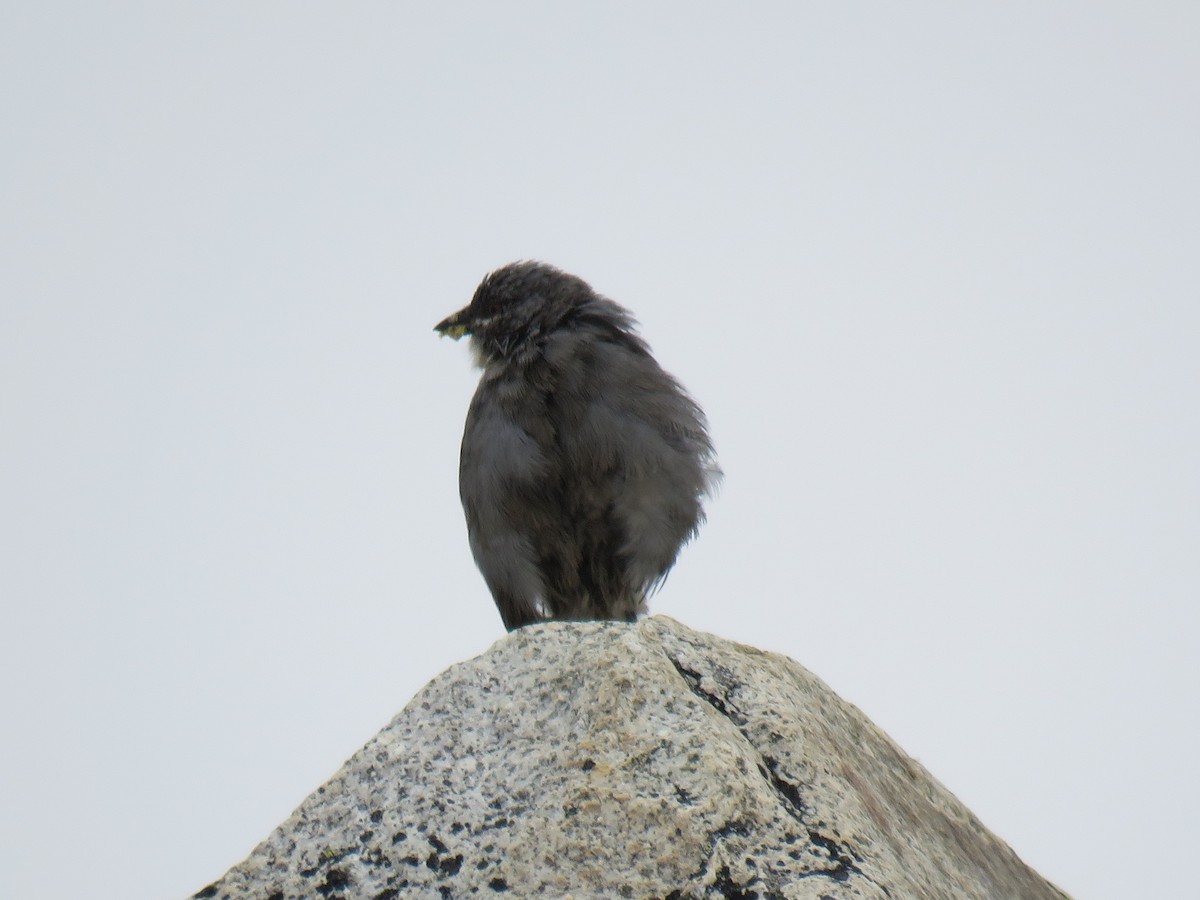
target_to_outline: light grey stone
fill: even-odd
[[[964,898],[1058,900],[1066,896],[1031,870],[947,791],[854,708],[794,661],[693,631],[666,617],[636,623],[549,623],[514,631],[480,657],[454,666],[428,684],[401,713],[240,864],[195,896],[206,898],[366,898],[494,896],[576,898]]]

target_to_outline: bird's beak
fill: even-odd
[[[465,308],[452,314],[437,324],[434,329],[439,335],[444,337],[448,336],[456,340],[471,333],[470,326],[466,323],[467,317]]]

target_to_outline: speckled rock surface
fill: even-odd
[[[369,898],[430,897],[717,898],[1063,898],[859,712],[795,662],[691,630],[659,616],[638,623],[554,623],[522,629],[432,680],[401,713],[240,864],[195,896],[203,898]]]

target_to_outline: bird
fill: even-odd
[[[483,278],[468,305],[439,322],[433,330],[456,340],[467,336],[481,376],[467,413],[460,451],[459,490],[472,554],[508,631],[543,621],[635,620],[647,611],[646,599],[662,584],[680,552],[705,521],[704,505],[722,478],[704,412],[675,378],[659,367],[629,310],[596,292],[582,279],[543,262],[524,260],[501,267]]]

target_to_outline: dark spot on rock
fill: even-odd
[[[194,898],[198,898],[198,900],[206,900],[204,899],[214,897],[217,893],[218,888],[216,883],[213,883],[202,889],[193,895]]]
[[[712,834],[714,838],[718,838],[727,837],[731,835],[737,835],[743,837],[748,837],[751,832],[750,826],[747,822],[740,820],[732,820],[714,831]]]
[[[383,811],[378,809],[371,812],[370,818],[371,822],[377,824],[382,821],[383,815]]]
[[[370,848],[358,858],[366,865],[380,867],[392,868],[393,864],[391,859],[387,856],[378,848]]]
[[[509,888],[509,887],[505,879],[501,877],[497,877],[492,879],[488,882],[488,886],[495,892],[506,892]]]
[[[843,847],[835,840],[814,830],[809,829],[809,839],[811,844],[820,847],[828,853],[830,859],[837,864],[834,869],[823,872],[834,880],[840,882],[848,880],[849,876],[860,871],[853,861],[847,857]]]
[[[739,885],[733,881],[728,866],[722,866],[716,874],[713,886],[726,900],[757,900],[759,893],[748,888],[758,879],[753,879],[745,885]]]
[[[591,770],[595,768],[596,764],[593,760],[589,759],[584,762],[582,766],[582,770],[586,772]]]
[[[759,766],[760,774],[780,796],[785,802],[785,806],[796,819],[803,821],[809,810],[800,793],[798,786],[789,782],[780,775],[778,761],[772,758],[764,756]]]
[[[439,864],[439,868],[443,874],[450,875],[456,875],[461,868],[463,860],[463,856],[460,854],[441,860]]]
[[[448,851],[447,846],[434,836],[430,836],[426,838],[430,844],[438,854],[442,854]]]
[[[393,835],[392,842],[394,844],[401,842],[407,839],[407,834],[403,831],[398,831]]]
[[[369,830],[364,832],[360,836],[360,842],[365,844],[369,842],[374,836],[374,831]]]
[[[710,705],[726,718],[740,727],[745,726],[747,722],[745,716],[731,706],[727,699],[704,689],[702,675],[685,667],[675,659],[669,657],[675,669],[696,696]]]
[[[394,898],[398,897],[400,892],[397,888],[387,888],[373,896],[372,900],[394,900]]]
[[[348,872],[342,869],[332,868],[327,872],[325,880],[322,884],[317,887],[317,891],[323,895],[327,896],[336,891],[340,892],[345,888],[351,885],[354,882]]]

